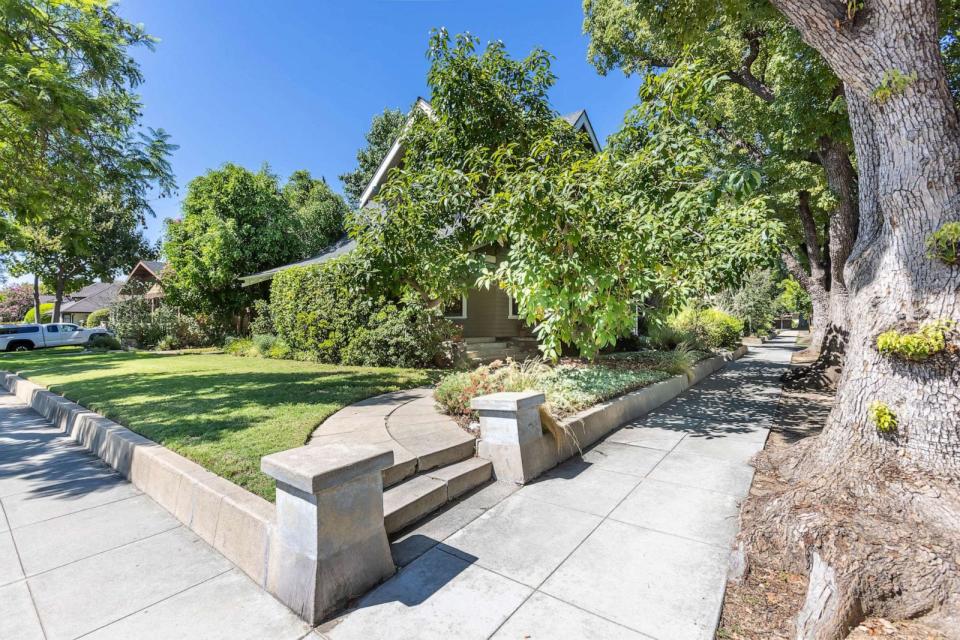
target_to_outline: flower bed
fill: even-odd
[[[466,418],[472,415],[469,403],[473,397],[504,391],[539,390],[545,392],[547,408],[554,417],[562,418],[609,399],[679,374],[690,374],[694,364],[709,354],[693,351],[653,351],[649,350],[605,355],[595,362],[566,360],[552,366],[536,359],[523,363],[498,361],[469,371],[454,373],[443,378],[435,390],[435,398],[441,411],[451,416]]]

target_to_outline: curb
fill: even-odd
[[[164,447],[88,409],[15,374],[0,371],[0,384],[85,449],[101,459],[145,494],[149,496],[248,575],[260,586],[266,588],[269,546],[275,515],[274,505]]]

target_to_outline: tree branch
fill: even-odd
[[[753,74],[752,67],[761,52],[761,38],[765,34],[761,31],[751,31],[743,34],[748,44],[748,52],[739,70],[726,72],[732,82],[744,87],[766,102],[771,103],[775,100],[775,96],[771,89]]]
[[[823,263],[816,223],[809,204],[810,194],[808,191],[803,190],[798,192],[798,206],[797,210],[803,229],[804,238],[810,262],[812,267],[816,266],[823,270]]]
[[[711,129],[726,142],[746,152],[752,157],[755,162],[760,163],[765,159],[765,155],[763,151],[754,144],[734,136],[725,129],[723,125],[718,124]]]

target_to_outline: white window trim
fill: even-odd
[[[467,305],[468,297],[466,293],[461,294],[462,306],[462,315],[457,316],[444,314],[444,317],[451,320],[464,320],[468,318],[468,309]]]
[[[515,298],[508,294],[508,312],[507,319],[520,319],[520,315],[515,315],[512,313],[515,300]]]

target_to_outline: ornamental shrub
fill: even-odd
[[[277,340],[277,337],[269,334],[258,334],[252,336],[251,340],[253,347],[259,356],[264,357],[268,357],[270,352]]]
[[[711,350],[720,349],[734,349],[739,345],[744,326],[742,321],[718,309],[712,308],[697,310],[689,306],[670,320],[669,324],[673,329],[691,335],[694,347]]]
[[[252,340],[247,338],[239,338],[229,337],[225,340],[224,349],[225,353],[236,356],[249,356],[253,354],[254,348]]]
[[[86,320],[85,326],[89,328],[95,328],[108,323],[110,314],[110,310],[105,308],[96,310],[89,315]]]
[[[253,307],[254,317],[250,324],[250,329],[251,335],[271,335],[275,334],[275,329],[272,320],[269,301],[261,299],[254,301]]]
[[[41,303],[40,308],[41,318],[39,322],[42,323],[48,323],[52,322],[52,312],[54,307],[54,303]],[[27,323],[36,323],[35,307],[30,307],[24,316],[23,320]]]
[[[0,290],[0,322],[18,322],[24,315],[34,304],[33,290],[33,286],[25,283],[21,284],[14,284],[4,289]]]
[[[270,310],[277,336],[283,339],[293,352],[300,352],[320,362],[339,363],[345,350],[358,329],[367,327],[370,319],[376,309],[383,306],[382,299],[371,297],[360,285],[356,276],[358,267],[347,255],[318,265],[292,268],[279,273],[274,277],[271,292]]]
[[[448,365],[450,359],[444,348],[444,344],[453,338],[458,332],[457,326],[444,317],[441,309],[425,307],[419,300],[409,299],[400,304],[387,304],[371,316],[367,326],[356,329],[342,355],[343,364],[363,366],[429,367]]]
[[[120,342],[116,337],[105,335],[98,335],[92,337],[88,342],[88,348],[92,350],[101,350],[105,351],[110,350],[118,350],[123,349]]]
[[[649,331],[650,346],[658,350],[667,351],[673,350],[683,345],[689,345],[695,343],[695,336],[686,331],[675,328],[669,324],[659,324],[652,327]]]

